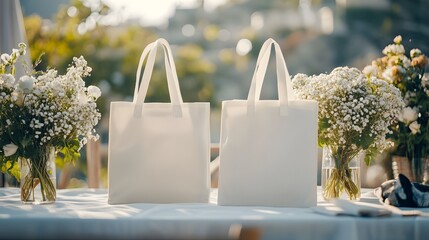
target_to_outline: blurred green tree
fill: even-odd
[[[48,66],[55,68],[61,72],[65,71],[74,56],[83,55],[93,69],[91,76],[86,80],[88,84],[97,85],[104,91],[99,103],[102,114],[107,114],[110,100],[130,99],[133,92],[136,70],[140,55],[144,47],[158,37],[150,28],[144,28],[137,24],[128,22],[117,25],[107,25],[105,20],[113,15],[110,7],[101,1],[97,4],[89,6],[79,0],[72,0],[69,6],[63,6],[54,17],[53,21],[47,21],[36,15],[25,17],[25,24],[32,60],[34,61],[43,53],[42,62],[37,66],[37,70],[44,70]],[[178,47],[175,59],[184,101],[212,101],[213,95],[212,75],[214,71],[214,65],[209,61],[202,58],[202,49],[197,44]],[[147,101],[169,101],[165,78],[164,67],[158,59],[155,67],[147,97]]]

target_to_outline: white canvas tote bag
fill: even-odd
[[[136,83],[133,102],[112,102],[110,108],[109,142],[108,153],[108,203],[112,204],[127,203],[168,203],[191,202],[208,202],[209,194],[209,171],[210,131],[209,124],[210,108],[209,103],[183,103],[171,50],[168,42],[164,39],[160,39],[146,47],[141,56],[136,77]],[[166,73],[171,103],[144,103],[153,68],[158,47],[162,48],[164,52]],[[143,63],[147,55],[149,55],[141,82],[139,87],[140,74]]]
[[[268,39],[261,48],[247,100],[235,100],[223,101],[221,123],[220,158],[218,205],[229,205],[271,206],[282,207],[307,207],[316,206],[317,162],[317,123],[318,105],[316,101],[296,100],[292,89],[291,80],[279,45],[273,39]],[[270,54],[272,45],[274,45],[276,60],[278,92],[279,100],[260,100],[260,93]]]

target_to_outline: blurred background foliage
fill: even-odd
[[[225,0],[214,9],[208,9],[206,0],[196,0],[192,7],[176,6],[171,16],[164,22],[155,25],[146,23],[140,19],[123,17],[126,13],[115,10],[108,0],[37,0],[21,0],[32,61],[44,53],[39,69],[50,66],[64,72],[73,57],[83,55],[93,69],[92,75],[87,79],[87,83],[99,86],[103,93],[99,103],[103,117],[99,127],[103,145],[107,144],[109,107],[110,101],[131,100],[139,57],[145,46],[159,37],[164,37],[171,43],[176,64],[183,98],[185,102],[202,101],[212,103],[212,142],[218,142],[220,123],[220,102],[227,99],[246,98],[260,46],[270,36],[279,42],[284,52],[289,71],[293,75],[297,73],[316,74],[329,71],[338,66],[349,66],[362,68],[381,55],[382,49],[397,35],[402,35],[406,49],[420,48],[425,54],[429,54],[429,0]],[[159,54],[146,101],[169,101],[162,56]],[[265,82],[261,98],[277,98],[275,81],[270,80]],[[275,78],[275,67],[270,63],[266,78]],[[85,178],[85,162],[81,161],[80,178]],[[103,174],[105,183],[107,160],[103,154]],[[153,5],[153,1],[143,1],[148,8]],[[112,24],[112,17],[120,20]]]
[[[69,5],[63,5],[54,16],[52,20],[48,22],[38,15],[30,15],[25,18],[25,26],[33,62],[42,55],[42,62],[37,66],[37,70],[42,70],[50,66],[55,68],[61,72],[65,71],[74,56],[83,55],[93,69],[90,77],[86,80],[87,84],[99,86],[102,90],[103,94],[99,102],[102,114],[108,113],[109,101],[130,99],[133,92],[138,61],[142,51],[145,46],[159,37],[152,29],[142,27],[137,24],[132,24],[113,26],[100,24],[111,12],[110,7],[101,1],[96,7],[91,7],[78,0],[72,0]],[[199,46],[194,44],[189,44],[178,47],[175,58],[178,75],[181,80],[181,89],[184,100],[189,102],[198,101],[210,102],[213,98],[213,86],[211,78],[215,68],[214,64],[202,56],[203,49]],[[148,102],[164,102],[169,101],[168,91],[166,86],[165,73],[162,59],[158,57],[147,98]],[[81,26],[86,26],[86,31],[80,31]]]

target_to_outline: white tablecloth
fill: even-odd
[[[51,239],[73,239],[92,238],[107,239],[120,238],[124,239],[141,238],[167,238],[198,239],[207,238],[214,239],[227,238],[232,230],[240,226],[259,229],[263,239],[390,239],[420,239],[425,240],[429,239],[429,218],[419,217],[406,217],[394,216],[382,218],[369,218],[342,216],[327,216],[316,213],[309,209],[257,207],[229,207],[216,205],[217,191],[213,189],[210,204],[141,204],[107,205],[107,189],[76,189],[58,190],[57,203],[49,205],[24,205],[20,203],[19,189],[13,188],[0,189],[0,239],[28,238]],[[372,202],[376,203],[377,199],[370,192],[366,192],[360,201]],[[318,200],[319,204],[324,204],[323,200],[319,195]]]

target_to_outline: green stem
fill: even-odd
[[[354,200],[360,198],[360,190],[357,184],[353,180],[353,170],[349,168],[349,164],[352,159],[357,156],[358,152],[353,150],[347,151],[345,147],[339,147],[336,149],[331,149],[331,156],[335,164],[334,168],[330,170],[330,174],[324,187],[323,191],[323,195],[325,199],[339,198],[344,190],[347,194],[350,200]]]
[[[37,199],[34,198],[34,190],[39,183],[43,202],[48,201],[56,201],[56,189],[54,183],[52,182],[48,167],[49,161],[52,161],[50,154],[50,149],[45,149],[40,149],[40,151],[36,151],[39,153],[37,157],[30,159],[22,159],[22,161],[25,161],[30,172],[22,179],[21,192],[21,200],[25,202],[33,202]],[[21,167],[25,167],[23,163]],[[23,171],[23,169],[20,170]]]

